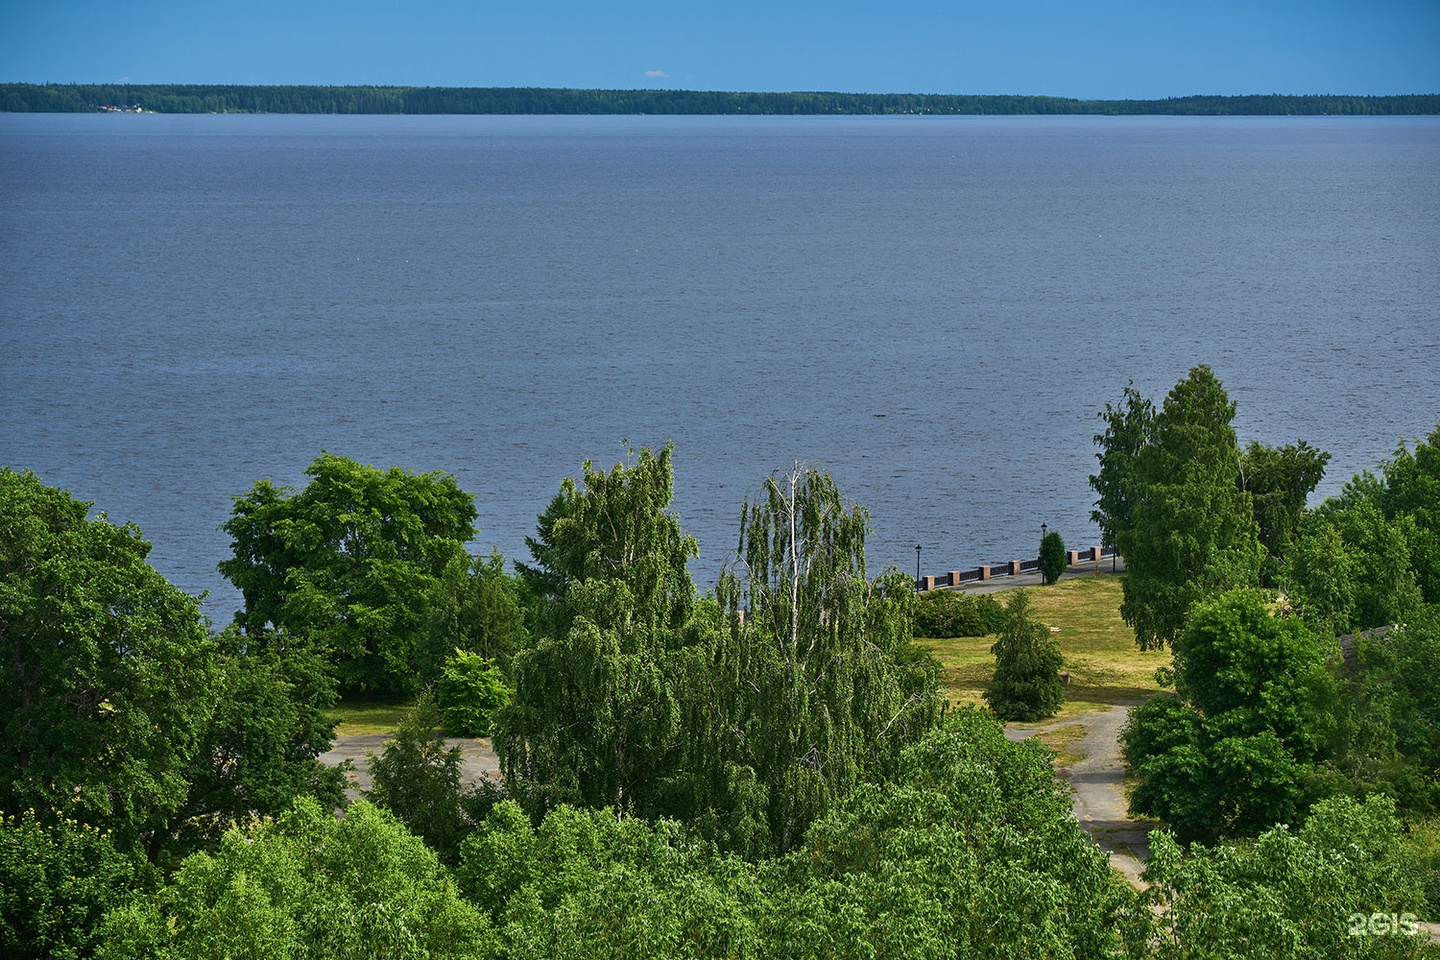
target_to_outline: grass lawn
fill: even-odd
[[[1060,630],[1053,635],[1059,643],[1070,678],[1062,711],[1044,723],[1107,709],[1112,705],[1142,701],[1160,690],[1154,680],[1154,669],[1172,662],[1169,651],[1141,652],[1135,643],[1133,632],[1119,616],[1122,576],[1103,574],[1063,580],[1050,586],[1031,588],[1032,610],[1039,621]],[[942,694],[957,706],[970,703],[983,704],[983,694],[993,671],[992,637],[917,640],[942,663]],[[1004,591],[995,597],[1004,603]]]
[[[323,711],[327,718],[336,721],[336,736],[346,736],[393,733],[413,709],[413,702],[408,699],[389,699],[349,698],[339,702],[336,706]]]

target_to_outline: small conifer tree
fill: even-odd
[[[1035,620],[1031,611],[1028,590],[1014,591],[1007,604],[1007,621],[991,650],[996,659],[995,671],[984,697],[996,716],[1005,721],[1033,721],[1051,716],[1057,712],[1063,700],[1063,689],[1059,671],[1063,663],[1063,657],[1047,626]]]
[[[1043,584],[1050,585],[1056,582],[1067,567],[1067,560],[1064,541],[1058,532],[1051,531],[1042,538],[1039,558]]]

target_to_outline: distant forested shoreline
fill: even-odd
[[[1385,96],[1297,95],[1195,96],[1150,100],[1084,100],[1047,96],[837,93],[833,92],[722,92],[674,90],[597,90],[546,88],[359,86],[269,86],[168,84],[42,84],[0,83],[0,112],[104,112],[331,114],[752,115],[1020,115],[1363,116],[1440,114],[1440,94]]]

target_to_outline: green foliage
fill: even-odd
[[[460,844],[470,827],[461,780],[461,752],[459,747],[448,747],[437,728],[440,714],[434,700],[427,692],[419,698],[411,715],[403,722],[393,738],[387,741],[380,756],[369,755],[369,766],[374,786],[365,794],[368,800],[388,810],[447,862],[454,861]]]
[[[1352,642],[1353,656],[1339,669],[1339,693],[1335,704],[1336,724],[1328,762],[1334,776],[1327,789],[1358,795],[1384,791],[1408,812],[1430,815],[1440,812],[1440,693],[1434,679],[1440,676],[1440,612],[1429,606],[1408,623],[1378,636],[1355,636]]]
[[[993,713],[1002,720],[1032,721],[1051,716],[1059,710],[1064,698],[1064,691],[1059,672],[1063,657],[1047,626],[1033,619],[1028,590],[1016,590],[1006,604],[1007,620],[991,650],[997,660],[992,679],[985,693],[985,699]]]
[[[1068,565],[1064,541],[1058,532],[1051,531],[1042,538],[1039,553],[1040,569],[1044,585],[1050,585],[1056,582],[1065,571]]]
[[[144,561],[150,548],[133,525],[114,526],[103,515],[87,520],[88,503],[73,500],[67,492],[43,486],[33,474],[0,469],[0,644],[6,664],[0,675],[0,810],[16,817],[31,808],[46,823],[62,817],[111,830],[122,850],[143,842],[157,849],[169,836],[169,824],[189,790],[186,775],[220,692],[216,642],[209,636],[196,600],[176,589]]]
[[[494,956],[499,948],[486,917],[459,897],[455,884],[431,851],[389,814],[363,800],[351,805],[343,820],[310,799],[302,799],[278,820],[227,833],[216,852],[191,855],[168,886],[108,913],[103,928],[102,960],[161,957],[171,960],[209,960],[216,957],[419,960],[430,957],[477,958]]]
[[[299,494],[261,479],[249,493],[236,499],[230,519],[221,528],[232,537],[233,557],[219,563],[220,572],[241,590],[246,605],[235,619],[248,635],[260,637],[275,629],[294,635],[322,651],[334,664],[343,693],[412,692],[426,679],[432,679],[453,643],[450,637],[434,637],[427,628],[433,621],[432,603],[441,592],[441,577],[452,564],[465,561],[464,544],[473,537],[476,512],[471,497],[458,489],[453,478],[440,473],[415,475],[395,468],[384,471],[324,452],[305,470],[311,481]]]
[[[1236,408],[1208,367],[1199,366],[1173,388],[1152,423],[1149,439],[1134,456],[1132,493],[1135,497],[1128,521],[1116,530],[1117,542],[1130,574],[1125,581],[1121,615],[1134,629],[1141,649],[1161,648],[1171,643],[1183,628],[1191,603],[1224,589],[1256,584],[1265,549],[1260,544],[1250,495],[1240,488],[1240,457],[1232,421]]]
[[[1103,545],[1111,547],[1118,545],[1121,532],[1133,528],[1136,509],[1143,496],[1143,479],[1137,462],[1142,450],[1150,444],[1155,418],[1154,406],[1135,389],[1132,381],[1126,385],[1123,402],[1118,407],[1108,404],[1098,415],[1106,424],[1105,432],[1093,436],[1094,443],[1100,448],[1096,455],[1100,470],[1088,480],[1097,497],[1091,519],[1100,528]]]
[[[568,477],[537,523],[537,536],[526,540],[535,564],[515,564],[531,595],[547,606],[542,621],[548,637],[562,636],[575,618],[573,591],[589,581],[611,581],[624,584],[644,628],[652,631],[678,628],[686,621],[695,593],[686,562],[699,551],[693,537],[683,534],[677,517],[668,509],[673,493],[672,447],[668,444],[657,456],[644,447],[630,464],[618,463],[607,473],[585,462],[582,468],[583,489]]]
[[[514,957],[765,957],[758,927],[769,915],[769,901],[756,868],[732,856],[718,855],[675,823],[617,816],[613,809],[583,810],[564,805],[552,809],[536,827],[516,804],[507,801],[497,806],[463,846],[457,877],[464,893],[491,916]]]
[[[446,662],[435,688],[435,699],[447,730],[459,736],[480,737],[489,736],[492,716],[510,701],[511,693],[500,670],[492,661],[480,655],[457,648],[454,656]]]
[[[947,590],[936,590],[919,594],[916,599],[913,631],[916,637],[933,638],[978,637],[996,633],[1001,629],[1006,619],[1004,606],[990,594],[969,594]]]
[[[134,888],[149,878],[142,865],[117,851],[108,832],[64,819],[42,825],[29,811],[20,818],[0,815],[0,955],[15,960],[65,960],[91,955],[98,942],[98,928],[105,912],[126,900]]]
[[[441,578],[440,591],[433,601],[430,635],[435,638],[449,637],[456,646],[489,659],[503,672],[508,672],[513,656],[530,643],[518,577],[505,573],[503,556],[496,550],[487,557],[456,557],[445,569]]]
[[[537,537],[529,541],[536,565],[517,565],[522,577],[542,607],[536,643],[514,659],[514,700],[496,714],[494,740],[511,793],[536,816],[558,803],[614,807],[647,815],[662,814],[665,779],[675,769],[682,740],[681,709],[689,652],[698,642],[692,620],[696,595],[685,564],[697,547],[668,509],[674,484],[669,446],[658,457],[643,448],[635,462],[604,472],[585,464],[583,490],[568,478],[539,521]]]
[[[1044,956],[1097,957],[1118,956],[1130,930],[1144,930],[1145,918],[1135,913],[1133,895],[1111,871],[1104,855],[1081,831],[1073,818],[1069,793],[1055,778],[1048,753],[1034,741],[1010,743],[995,720],[966,708],[905,752],[898,781],[893,786],[863,786],[813,826],[805,845],[789,860],[803,884],[777,895],[768,955],[855,957],[963,956],[1020,958]]]
[[[895,569],[872,581],[866,576],[864,547],[869,514],[843,497],[828,474],[798,465],[793,471],[766,479],[762,501],[742,507],[739,562],[722,572],[716,596],[726,619],[685,726],[691,746],[699,751],[686,768],[701,773],[694,786],[695,805],[726,796],[725,811],[711,810],[711,822],[734,843],[738,832],[753,853],[771,843],[780,852],[795,847],[814,818],[866,777],[892,772],[903,747],[928,731],[939,717],[935,664],[914,645],[910,629],[914,591],[909,579]]]
[[[1047,752],[1036,743],[1011,744],[993,719],[967,709],[902,751],[892,784],[864,784],[831,806],[795,851],[783,858],[752,863],[718,852],[672,821],[650,822],[604,810],[555,807],[536,825],[513,803],[501,803],[463,845],[457,876],[463,892],[491,916],[512,957],[668,957],[845,958],[968,956],[1004,958],[1117,956],[1128,943],[1142,943],[1148,920],[1136,910],[1136,897],[1111,873],[1103,853],[1077,828],[1067,790],[1056,782]]]
[[[1409,567],[1414,571],[1417,583],[1426,603],[1440,605],[1440,424],[1437,424],[1426,439],[1417,443],[1413,452],[1408,451],[1402,441],[1393,460],[1382,466],[1386,483],[1378,500],[1387,518],[1404,524],[1409,550]]]
[[[1324,518],[1334,524],[1357,573],[1353,591],[1354,601],[1347,618],[1355,629],[1366,629],[1403,622],[1419,609],[1424,600],[1414,570],[1407,561],[1410,554],[1409,537],[1404,519],[1388,519],[1380,509],[1379,496],[1328,509]]]
[[[1318,637],[1297,620],[1273,617],[1257,590],[1235,590],[1198,604],[1173,650],[1177,697],[1160,696],[1131,711],[1122,739],[1124,759],[1138,782],[1130,801],[1132,813],[1162,818],[1185,841],[1235,835],[1254,835],[1277,822],[1296,822],[1304,814],[1306,785],[1329,737],[1331,686],[1323,665],[1328,656]]]
[[[1278,824],[1252,842],[1228,843],[1210,849],[1195,844],[1187,854],[1164,833],[1151,833],[1152,857],[1145,874],[1159,929],[1151,955],[1160,960],[1244,960],[1261,956],[1278,960],[1319,960],[1333,957],[1404,958],[1434,955],[1420,936],[1371,931],[1365,922],[1376,913],[1424,915],[1420,880],[1392,802],[1376,796],[1361,804],[1346,797],[1319,802],[1301,830]],[[1362,932],[1354,933],[1358,915]]]
[[[1323,477],[1330,454],[1309,447],[1303,439],[1296,444],[1277,448],[1251,441],[1241,455],[1240,487],[1250,493],[1261,542],[1267,550],[1266,582],[1270,583],[1295,544],[1308,497]]]
[[[1357,584],[1368,576],[1360,561],[1345,544],[1334,522],[1326,516],[1311,514],[1304,519],[1278,579],[1288,602],[1312,629],[1328,635],[1337,635],[1350,629],[1355,621]]]
[[[202,730],[200,743],[185,773],[190,787],[177,816],[176,839],[181,849],[217,841],[228,828],[256,816],[274,816],[288,809],[297,795],[311,795],[330,808],[344,803],[345,770],[326,766],[317,758],[331,747],[335,724],[325,718],[322,707],[334,703],[333,682],[322,659],[289,638],[271,637],[270,645],[254,646],[232,626],[218,637],[222,695],[216,699],[214,712]]]

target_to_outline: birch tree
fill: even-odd
[[[792,471],[767,478],[757,502],[743,505],[737,559],[721,576],[716,595],[728,624],[714,652],[704,707],[712,722],[696,719],[695,728],[709,730],[709,768],[728,828],[745,832],[745,845],[788,850],[800,842],[807,825],[867,776],[892,771],[903,746],[932,727],[939,714],[934,664],[912,644],[911,619],[914,591],[908,577],[893,569],[873,580],[867,576],[864,550],[870,519],[864,509],[843,498],[829,474],[799,463]]]

